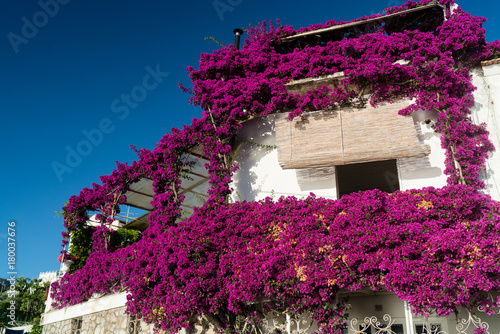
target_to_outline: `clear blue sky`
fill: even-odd
[[[3,144],[1,169],[0,212],[0,254],[5,254],[0,262],[0,277],[7,277],[7,222],[16,221],[16,261],[18,276],[37,277],[41,271],[58,270],[57,258],[61,249],[62,218],[56,215],[70,196],[98,181],[100,175],[108,174],[115,168],[115,161],[130,162],[136,159],[128,144],[151,149],[170,128],[188,124],[201,113],[200,109],[188,105],[189,96],[176,87],[179,82],[189,84],[186,66],[198,67],[200,53],[212,52],[218,45],[203,38],[211,35],[227,45],[234,42],[233,29],[268,20],[279,20],[296,28],[330,20],[348,20],[382,11],[386,7],[403,4],[402,0],[310,1],[216,0],[217,11],[212,0],[192,1],[144,0],[57,0],[0,0],[0,110],[1,114],[0,137]],[[458,2],[465,11],[490,19],[485,25],[488,41],[500,38],[500,5],[469,0]],[[68,150],[84,152],[81,162],[73,157],[69,167],[67,161]],[[128,103],[121,97],[132,93],[141,101]],[[94,139],[90,147],[81,143],[87,139],[85,133]],[[142,80],[151,72],[161,72],[147,81]],[[44,14],[43,7],[51,14]],[[55,173],[54,166],[60,167]]]

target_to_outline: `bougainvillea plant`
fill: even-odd
[[[489,151],[494,150],[484,126],[471,123],[470,111],[473,101],[470,71],[481,60],[496,56],[500,49],[500,42],[486,43],[482,26],[484,20],[464,12],[450,0],[439,0],[427,20],[410,19],[410,13],[380,24],[365,25],[363,33],[340,29],[327,40],[314,41],[309,37],[301,37],[291,44],[284,38],[304,32],[346,23],[331,21],[296,31],[288,26],[262,25],[248,29],[248,37],[240,51],[228,46],[201,56],[200,69],[187,68],[193,84],[191,102],[203,109],[202,117],[181,129],[174,129],[163,137],[154,150],[137,150],[138,160],[130,164],[119,164],[111,175],[101,177],[101,183],[84,189],[64,206],[64,246],[71,232],[88,220],[88,212],[98,211],[102,224],[93,234],[93,251],[82,268],[52,284],[52,296],[57,308],[85,301],[95,293],[128,292],[127,311],[165,330],[177,331],[191,326],[196,318],[206,318],[217,330],[238,331],[239,317],[256,320],[269,309],[298,313],[309,311],[322,333],[340,332],[348,307],[338,296],[339,292],[366,289],[391,291],[411,305],[417,313],[447,315],[462,307],[482,306],[489,312],[500,306],[500,299],[489,299],[489,292],[500,292],[500,205],[480,192],[484,187],[481,175]],[[404,116],[420,109],[434,109],[440,114],[435,124],[445,150],[448,185],[440,189],[428,188],[389,193],[373,190],[343,196],[337,201],[312,196],[302,199],[283,197],[276,201],[269,198],[259,201],[230,203],[232,175],[237,167],[231,161],[236,131],[248,120],[274,113],[289,111],[291,119],[308,110],[330,109],[396,100],[411,97],[413,104],[399,112]],[[119,249],[111,247],[108,225],[112,222],[130,186],[142,178],[152,179],[154,194],[148,228],[137,243]],[[189,169],[185,156],[196,146],[203,151],[209,176],[208,200],[187,219],[180,220],[183,195],[178,191],[183,177]],[[337,89],[322,86],[303,95],[289,93],[284,85],[292,80],[328,75],[342,71],[346,75]],[[432,3],[426,0],[387,9],[385,13],[392,14]],[[378,14],[358,20],[382,17]]]

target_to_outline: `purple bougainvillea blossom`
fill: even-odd
[[[500,205],[481,192],[484,186],[481,176],[489,152],[494,149],[484,124],[474,124],[470,117],[474,88],[469,72],[480,60],[500,56],[500,42],[487,43],[484,37],[483,18],[474,17],[458,8],[452,11],[453,0],[439,0],[448,18],[433,30],[403,29],[392,32],[382,29],[359,36],[279,53],[282,37],[344,23],[331,21],[296,30],[291,27],[264,23],[247,31],[249,36],[240,51],[230,46],[202,55],[198,69],[187,68],[194,87],[185,90],[192,94],[190,102],[203,108],[202,116],[181,129],[173,129],[163,137],[153,150],[138,149],[138,160],[130,164],[121,164],[108,176],[101,176],[101,185],[96,184],[71,197],[64,209],[64,246],[71,232],[87,221],[89,212],[99,212],[96,218],[103,224],[94,233],[94,249],[83,268],[52,284],[52,297],[57,308],[84,302],[96,293],[128,292],[127,311],[165,330],[177,331],[191,326],[193,317],[202,315],[218,328],[233,331],[236,315],[255,317],[268,307],[298,313],[309,311],[323,334],[341,331],[348,304],[337,299],[338,292],[365,289],[392,291],[421,314],[449,315],[459,307],[482,306],[490,313],[500,305],[500,300],[488,299],[488,292],[500,290]],[[420,109],[436,109],[439,115],[433,129],[441,135],[441,144],[446,153],[447,186],[386,193],[374,190],[346,195],[337,201],[311,196],[303,200],[292,197],[228,204],[233,174],[237,167],[231,163],[234,136],[246,120],[288,110],[290,120],[307,111],[390,101],[411,97],[413,104],[399,112],[404,116]],[[108,248],[109,228],[130,186],[142,178],[152,179],[154,194],[148,228],[137,243],[115,250]],[[187,219],[180,221],[183,197],[179,191],[182,177],[190,168],[184,156],[196,146],[208,161],[205,166],[209,174],[208,200]],[[344,74],[337,88],[321,86],[302,95],[288,93],[285,85],[292,80],[330,75],[339,72]],[[413,1],[385,10],[390,14],[430,3]],[[365,102],[360,89],[371,97]]]

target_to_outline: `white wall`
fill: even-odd
[[[278,198],[282,195],[286,196],[307,197],[311,191],[317,196],[335,199],[337,198],[335,167],[302,169],[293,169],[283,170],[278,163],[278,154],[276,146],[275,125],[275,115],[270,115],[264,118],[254,119],[244,124],[243,128],[238,133],[239,139],[244,141],[236,152],[234,160],[239,164],[239,169],[233,177],[233,201],[245,201],[259,200],[268,196],[274,196]],[[398,160],[400,190],[404,190],[428,186],[441,187],[446,185],[446,177],[443,173],[444,169],[444,151],[440,145],[439,135],[433,132],[430,125],[418,119],[428,115],[416,115],[415,122],[419,139],[431,147],[431,154],[427,157]],[[386,181],[392,182],[390,175]],[[255,144],[266,145],[269,147],[259,146]]]
[[[307,197],[311,191],[321,197],[336,198],[335,177],[334,168],[309,169],[297,170],[283,170],[278,163],[278,154],[276,148],[260,147],[252,143],[271,146],[276,145],[274,125],[275,117],[271,115],[264,118],[255,119],[245,123],[243,128],[238,133],[239,139],[250,142],[243,142],[236,153],[235,162],[239,164],[239,169],[233,177],[233,197],[234,201],[253,200],[258,200],[274,194],[278,198],[282,195],[286,196]]]
[[[487,129],[490,133],[489,137],[496,149],[500,148],[500,64],[493,64],[478,68],[473,71],[473,84],[478,88],[474,93],[475,103],[472,109],[472,117],[474,122],[478,124],[483,122],[487,124]],[[499,188],[500,174],[500,152],[494,151],[489,154],[489,158],[486,167],[485,179],[487,186],[485,192],[491,195],[493,199],[500,200],[500,192]]]
[[[41,324],[45,325],[70,319],[98,312],[112,309],[125,306],[127,293],[123,292],[121,293],[117,293],[97,298],[92,298],[88,301],[61,309],[53,309],[44,313],[41,319]]]
[[[437,113],[419,110],[413,113],[414,122],[420,142],[430,146],[430,153],[427,157],[418,158],[398,159],[398,166],[400,181],[400,190],[416,189],[430,186],[437,187],[444,187],[447,183],[447,177],[444,173],[445,165],[445,150],[441,148],[440,135],[432,130],[432,124],[437,118]],[[427,125],[428,120],[432,121]]]

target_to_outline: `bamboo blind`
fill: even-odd
[[[285,117],[276,120],[276,134],[279,163],[283,169],[294,169],[324,167],[358,163],[415,157],[423,157],[430,153],[429,147],[418,140],[412,117],[398,115],[398,111],[408,105],[408,100],[396,103],[380,105],[376,108],[370,106],[361,109],[353,108],[345,108],[339,111],[321,111],[306,113],[292,121],[288,121]]]

